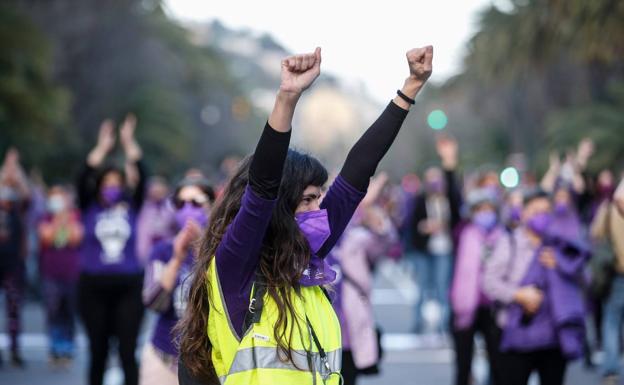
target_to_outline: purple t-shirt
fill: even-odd
[[[243,196],[240,210],[228,228],[222,241],[216,251],[216,267],[228,314],[233,326],[239,337],[241,336],[244,320],[248,307],[251,291],[260,257],[260,252],[263,239],[269,224],[276,201],[263,199],[255,194],[252,189],[248,186]],[[318,257],[325,257],[337,242],[350,220],[354,212],[365,194],[351,186],[339,175],[329,189],[321,204],[321,209],[327,209],[331,235],[319,250]]]
[[[180,268],[174,288],[171,294],[171,304],[168,309],[159,314],[152,337],[152,344],[161,351],[174,356],[178,356],[178,351],[174,343],[173,328],[185,311],[187,294],[190,283],[187,279],[191,273],[193,260],[193,257],[190,252]],[[149,267],[148,271],[152,271],[154,276],[159,276],[158,271],[164,268],[171,258],[173,254],[173,244],[171,240],[158,242],[152,250],[148,263]],[[146,280],[152,278],[146,275]]]
[[[97,203],[91,205],[84,211],[82,215],[85,234],[81,250],[81,272],[92,274],[136,274],[142,272],[142,267],[136,256],[136,225],[137,213],[135,208],[127,200],[111,207],[104,207]]]

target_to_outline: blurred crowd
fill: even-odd
[[[622,316],[624,312],[624,182],[619,170],[602,170],[596,174],[589,173],[594,145],[589,137],[563,156],[555,151],[541,180],[524,172],[513,189],[501,185],[500,170],[490,167],[460,171],[458,142],[448,136],[439,136],[436,145],[440,165],[427,168],[422,175],[408,174],[395,184],[385,172],[375,177],[355,216],[328,260],[336,273],[332,293],[342,329],[344,384],[355,384],[358,376],[379,373],[382,353],[381,333],[374,319],[371,298],[375,267],[381,259],[403,260],[419,286],[412,327],[415,333],[451,336],[456,354],[455,384],[475,383],[471,370],[476,334],[484,340],[490,369],[489,384],[526,384],[531,373],[537,372],[543,384],[562,383],[568,362],[582,358],[588,368],[594,367],[594,351],[604,351],[601,370],[607,383],[616,383],[620,364]],[[28,281],[37,283],[46,316],[51,366],[69,366],[75,353],[76,320],[82,320],[89,342],[89,384],[102,384],[112,339],[116,344],[126,384],[177,384],[177,352],[175,326],[185,307],[187,292],[184,283],[191,270],[198,243],[209,220],[211,208],[238,164],[232,157],[223,162],[220,175],[206,175],[194,168],[173,183],[160,176],[149,175],[134,133],[137,120],[130,114],[117,130],[111,120],[102,123],[96,145],[88,155],[75,183],[46,185],[44,177],[23,170],[17,149],[7,150],[0,172],[0,283],[5,296],[10,351],[0,359],[22,368],[27,360],[20,352],[21,313]],[[157,313],[157,321],[141,354],[140,368],[135,355],[145,308]],[[107,161],[118,145],[126,157],[121,166]],[[432,321],[425,308],[436,303],[440,314]]]

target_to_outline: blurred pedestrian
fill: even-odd
[[[140,377],[139,383],[145,385],[157,384],[162,385],[178,385],[177,360],[178,356],[177,341],[174,334],[174,327],[185,310],[187,299],[189,282],[187,280],[198,252],[198,240],[207,226],[211,207],[215,199],[214,189],[206,179],[199,177],[187,177],[178,184],[172,199],[175,210],[175,220],[178,231],[176,235],[160,241],[153,248],[147,264],[143,289],[143,300],[146,307],[158,313],[158,318],[150,342],[145,345],[141,358]]]
[[[500,212],[501,216],[501,220],[508,232],[513,232],[521,223],[521,216],[523,208],[523,192],[521,188],[517,188],[507,192],[505,195],[504,202]]]
[[[458,160],[458,149],[457,142],[449,137],[442,137],[437,142],[436,148],[442,162],[442,168],[432,167],[426,170],[424,178],[424,191],[416,198],[411,219],[412,228],[411,233],[411,244],[408,250],[409,256],[414,263],[417,280],[419,287],[419,294],[415,310],[415,320],[414,329],[416,333],[421,333],[426,330],[423,314],[423,304],[429,300],[434,300],[441,306],[442,314],[438,327],[438,332],[446,332],[448,325],[448,290],[453,260],[454,247],[452,233],[454,228],[460,221],[461,191],[455,174]]]
[[[135,356],[136,344],[144,310],[141,297],[143,281],[143,268],[136,254],[136,219],[144,199],[145,172],[141,161],[142,151],[135,139],[136,118],[129,114],[122,124],[119,132],[121,145],[125,153],[125,171],[111,166],[103,167],[103,162],[115,145],[115,135],[113,123],[107,120],[101,125],[97,144],[89,154],[79,179],[78,188],[79,200],[85,232],[84,241],[81,250],[81,273],[79,281],[79,308],[89,341],[90,356],[88,381],[90,385],[102,385],[111,339],[116,339],[126,385],[136,385],[138,381],[138,368]]]
[[[372,181],[366,197],[359,206],[356,214],[336,246],[328,256],[327,260],[331,267],[338,272],[336,279],[333,283],[336,289],[333,304],[341,326],[342,344],[342,374],[345,385],[355,385],[358,376],[378,374],[380,370],[380,345],[381,331],[376,325],[371,300],[374,267],[398,240],[397,232],[387,212],[375,203],[387,179],[382,175]]]
[[[166,204],[166,200],[169,194],[169,187],[166,180],[162,177],[156,176],[150,178],[148,183],[146,200],[142,207],[137,220],[137,256],[142,264],[146,264],[152,249],[155,244],[162,240],[170,239],[175,233],[175,225],[172,208]]]
[[[602,366],[602,373],[606,384],[619,384],[621,343],[621,328],[624,312],[624,178],[615,192],[613,199],[604,200],[600,206],[592,223],[591,232],[592,238],[597,241],[605,243],[605,250],[596,250],[595,259],[604,258],[602,276],[594,276],[593,279],[603,281],[605,301],[603,311],[602,336],[602,347],[604,351],[604,358]]]
[[[467,203],[470,213],[470,222],[464,227],[460,236],[454,272],[451,287],[450,301],[452,312],[452,321],[453,338],[456,356],[456,362],[455,385],[467,385],[471,383],[471,371],[474,346],[474,338],[478,331],[485,341],[490,367],[490,385],[504,384],[500,377],[499,352],[498,345],[500,340],[499,331],[493,316],[493,304],[485,293],[482,285],[483,271],[498,240],[505,234],[505,230],[498,220],[497,211],[499,199],[493,189],[481,188],[470,192],[467,197]]]
[[[537,371],[541,384],[563,385],[567,362],[583,355],[585,306],[580,281],[585,262],[589,255],[586,246],[576,240],[568,241],[549,234],[552,217],[552,205],[547,193],[537,190],[526,194],[522,216],[522,225],[511,234],[500,238],[486,266],[484,277],[484,290],[489,297],[503,305],[497,317],[499,325],[502,329],[500,361],[504,384],[526,385],[532,372]]]
[[[74,206],[69,192],[65,187],[59,185],[49,188],[47,202],[47,213],[41,220],[38,227],[39,237],[41,245],[40,258],[40,273],[42,281],[42,294],[46,312],[47,330],[50,343],[50,360],[53,365],[66,365],[73,359],[75,350],[74,344],[75,324],[77,313],[76,295],[79,272],[79,248],[84,235],[84,230],[80,220],[79,212]]]
[[[583,239],[587,236],[583,226],[577,208],[575,197],[569,187],[565,186],[558,186],[553,193],[553,220],[551,225],[552,229],[550,233],[555,234],[568,240],[574,240]]]
[[[30,197],[30,189],[24,172],[19,159],[19,152],[12,147],[6,154],[0,172],[0,288],[5,291],[7,327],[10,340],[10,361],[12,365],[23,368],[24,364],[19,347],[19,336],[21,329],[21,319],[20,315],[24,291],[25,259],[27,244],[26,218]],[[0,365],[3,361],[0,354]]]

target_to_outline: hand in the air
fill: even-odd
[[[321,49],[317,47],[314,53],[297,55],[291,56],[283,60],[281,64],[281,79],[280,90],[286,92],[299,95],[309,87],[320,74],[321,56]]]
[[[561,161],[560,154],[556,151],[552,151],[549,156],[549,165],[550,169],[555,170],[559,170],[561,167]]]
[[[105,153],[109,153],[114,148],[115,144],[115,133],[114,124],[111,119],[105,119],[101,124],[99,130],[97,146],[99,149]]]
[[[120,130],[120,142],[125,152],[128,159],[132,161],[136,161],[142,156],[140,147],[136,141],[135,134],[137,119],[135,115],[130,112],[125,118],[121,125]]]
[[[134,136],[136,125],[137,120],[134,114],[129,113],[125,118],[121,125],[120,130],[120,140],[121,144],[125,147],[131,144],[132,141],[134,141]]]
[[[457,166],[458,160],[458,144],[456,140],[452,137],[448,135],[442,135],[437,138],[436,143],[436,150],[442,162],[443,167],[446,169],[453,169]]]
[[[432,72],[433,46],[429,45],[424,47],[411,49],[406,54],[410,72],[410,77],[419,82],[424,84],[428,79]]]
[[[577,157],[581,159],[586,160],[590,158],[594,153],[595,149],[595,145],[592,139],[586,137],[581,140],[578,146],[577,153]]]

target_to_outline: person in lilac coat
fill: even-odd
[[[490,366],[490,379],[492,384],[504,384],[500,380],[499,374],[500,370],[498,363],[498,336],[499,332],[492,314],[493,304],[485,293],[482,284],[482,278],[485,264],[491,256],[496,242],[505,234],[505,230],[498,220],[497,210],[498,200],[491,190],[483,188],[469,192],[467,199],[467,204],[470,211],[470,221],[463,229],[460,235],[454,272],[451,286],[450,301],[452,313],[452,326],[453,338],[456,355],[456,362],[455,385],[466,385],[470,382],[475,333],[479,332],[485,340]]]
[[[144,199],[145,172],[141,162],[142,152],[134,137],[136,121],[133,115],[129,115],[120,127],[120,141],[126,156],[125,171],[112,166],[103,166],[105,159],[115,146],[115,135],[113,123],[108,120],[101,124],[97,145],[89,154],[78,181],[79,204],[85,233],[80,253],[80,276],[78,286],[78,296],[79,311],[89,339],[90,360],[88,373],[89,385],[102,385],[108,357],[110,339],[118,340],[118,349],[126,385],[136,385],[138,381],[138,367],[135,356],[136,345],[144,310],[141,298],[143,279],[143,268],[136,254],[136,219]]]
[[[345,385],[354,385],[359,374],[377,374],[379,370],[379,344],[371,300],[373,273],[372,268],[398,240],[397,232],[388,215],[381,207],[374,205],[366,205],[363,201],[339,242],[328,257],[328,262],[338,273],[335,281],[336,293],[333,303],[341,325],[343,349],[342,360],[342,373]]]

